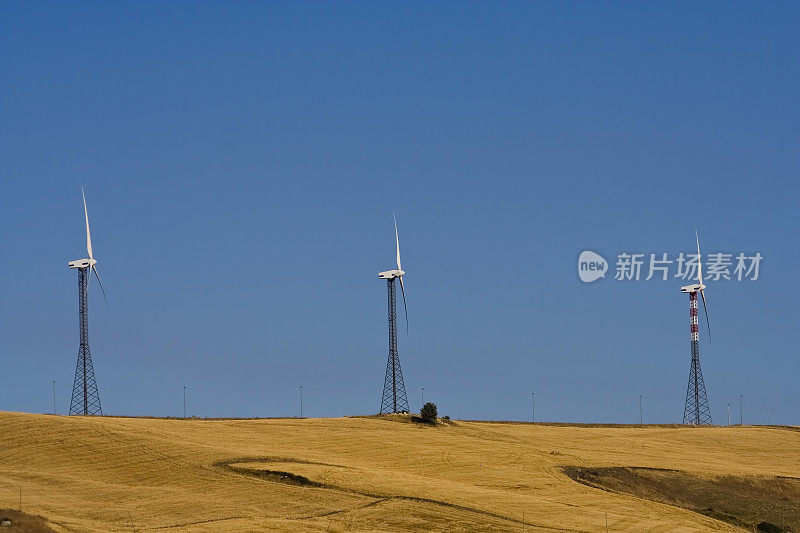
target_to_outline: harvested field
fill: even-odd
[[[762,427],[664,427],[539,425],[457,421],[436,426],[408,423],[401,417],[364,417],[331,419],[193,420],[97,417],[64,417],[0,412],[0,507],[17,508],[21,487],[23,511],[46,518],[56,531],[333,531],[541,531],[603,531],[607,520],[609,531],[738,531],[759,520],[796,529],[796,478],[800,477],[800,433],[794,428]],[[755,491],[751,506],[737,515],[719,501],[699,498],[715,493],[734,502]]]

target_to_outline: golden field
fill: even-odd
[[[563,473],[563,466],[600,467],[626,466],[677,469],[701,478],[726,475],[800,478],[800,432],[795,428],[763,427],[590,427],[459,421],[437,427],[408,422],[405,417],[364,417],[325,419],[201,420],[55,416],[0,412],[0,507],[17,509],[22,494],[22,511],[47,518],[55,531],[606,531],[742,531],[734,526],[685,509],[580,484]],[[259,475],[267,470],[292,476]]]

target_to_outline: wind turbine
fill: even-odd
[[[70,261],[68,265],[70,269],[78,269],[80,342],[69,413],[71,415],[75,414],[92,415],[98,414],[102,415],[102,411],[89,347],[88,332],[88,288],[92,270],[95,275],[105,298],[105,293],[96,267],[97,261],[93,256],[88,215],[84,191],[81,187],[86,225],[87,251],[89,258]]]
[[[690,310],[691,354],[691,365],[684,412],[683,423],[696,425],[707,424],[712,424],[711,414],[699,360],[699,333],[697,295],[699,293],[703,302],[710,343],[710,324],[704,291],[708,287],[703,283],[702,270],[702,257],[700,253],[699,238],[696,229],[696,236],[698,263],[698,283],[681,287],[681,292],[689,294]]]
[[[401,264],[399,242],[396,220],[393,214],[395,228],[397,269],[379,272],[378,277],[387,280],[388,298],[389,342],[389,355],[387,363],[380,413],[388,413],[409,412],[409,408],[398,353],[397,342],[396,291],[395,280],[399,279],[403,299],[407,330],[408,324],[407,308],[404,290],[403,277],[405,273],[402,269]]]

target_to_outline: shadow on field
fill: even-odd
[[[800,478],[784,477],[734,476],[698,477],[679,470],[633,467],[618,467],[590,468],[571,466],[565,466],[561,468],[567,476],[582,484],[612,492],[632,495],[640,498],[683,508],[751,530],[774,533],[800,531]]]
[[[390,502],[407,502],[430,505],[469,513],[506,523],[499,530],[508,530],[508,523],[524,526],[543,528],[552,531],[577,531],[562,528],[546,527],[536,523],[489,511],[439,500],[409,495],[362,491],[337,485],[315,481],[301,474],[266,467],[272,464],[288,466],[292,464],[301,465],[314,465],[332,468],[351,469],[346,466],[282,457],[255,456],[257,457],[241,457],[217,462],[212,466],[237,474],[259,479],[263,481],[356,494],[373,500],[360,508],[362,509]],[[305,516],[299,519],[321,518],[352,511],[355,509],[343,509],[320,514]]]
[[[55,533],[55,530],[50,527],[45,519],[38,516],[28,514],[12,509],[0,509],[0,531],[11,533]]]

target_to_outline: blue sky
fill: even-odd
[[[76,275],[65,264],[85,255],[80,185],[86,187],[94,249],[110,302],[91,286],[90,340],[104,411],[117,414],[181,415],[183,386],[189,387],[187,411],[203,416],[287,416],[299,414],[298,386],[304,384],[304,415],[317,416],[371,413],[378,410],[387,350],[386,287],[375,274],[394,265],[392,211],[397,213],[407,290],[411,332],[400,329],[400,355],[412,408],[418,409],[422,394],[454,418],[529,419],[534,390],[538,420],[638,422],[641,393],[647,422],[680,422],[690,362],[687,297],[678,291],[683,281],[579,281],[575,264],[582,249],[595,250],[613,263],[618,252],[692,252],[697,226],[705,252],[760,252],[764,257],[758,281],[708,283],[713,345],[701,330],[701,361],[715,422],[725,423],[727,402],[738,420],[738,395],[744,394],[745,422],[771,422],[800,424],[797,252],[800,119],[799,7],[790,3],[505,3],[85,2],[80,4],[5,2],[0,5],[0,207],[6,270],[1,282],[0,347],[4,371],[0,409],[51,412],[53,379],[60,413],[68,404],[78,344]]]

